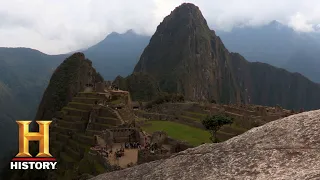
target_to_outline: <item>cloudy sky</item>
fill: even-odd
[[[124,32],[129,29],[133,29],[138,33],[151,35],[163,18],[171,12],[174,8],[186,1],[178,0],[81,0],[0,0],[0,47],[28,47],[36,49],[49,54],[55,54],[64,53],[87,47],[96,43],[101,40],[108,34],[113,31],[120,32]],[[189,2],[196,4],[200,8],[212,29],[229,30],[234,26],[241,24],[253,26],[257,26],[268,23],[273,20],[277,20],[292,27],[298,31],[313,31],[313,25],[320,24],[320,0],[190,0]]]

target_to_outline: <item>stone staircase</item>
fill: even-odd
[[[101,106],[99,110],[99,115],[94,122],[89,122],[90,113],[96,105],[101,99],[105,98],[105,95],[101,93],[87,92],[80,92],[77,96],[73,98],[71,102],[69,102],[67,106],[61,109],[61,111],[57,113],[57,118],[55,118],[52,126],[50,126],[50,146],[52,155],[58,159],[61,168],[68,169],[73,168],[83,158],[85,153],[89,152],[90,148],[95,144],[94,135],[98,134],[102,131],[106,129],[115,127],[123,123],[123,120],[118,117],[120,116],[110,108],[105,107]]]

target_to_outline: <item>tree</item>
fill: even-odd
[[[228,124],[232,124],[233,122],[233,118],[225,116],[226,115],[218,114],[220,115],[207,116],[204,120],[203,118],[202,123],[207,130],[210,131],[211,135],[211,141],[215,143],[218,142],[217,135],[217,131],[224,125]]]

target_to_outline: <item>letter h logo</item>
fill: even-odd
[[[52,121],[35,121],[38,123],[39,127],[39,132],[29,132],[29,124],[33,121],[15,121],[18,123],[19,127],[19,153],[15,156],[18,157],[32,157],[32,156],[29,152],[29,141],[39,141],[39,152],[36,157],[52,157],[52,156],[49,152],[49,126]]]

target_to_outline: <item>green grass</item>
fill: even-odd
[[[209,114],[204,114],[190,111],[184,111],[184,113],[193,115],[200,116],[202,118],[208,117],[206,116]]]
[[[187,142],[195,146],[199,145],[203,143],[211,142],[209,138],[210,138],[210,133],[204,130],[186,125],[174,122],[168,121],[149,121],[147,126],[142,127],[146,132],[151,133],[155,132],[156,131],[165,131],[168,135],[169,136],[175,139],[182,140]]]
[[[99,94],[96,92],[78,92],[81,94]]]
[[[97,98],[87,97],[74,97],[74,99],[86,99],[95,100],[99,100],[101,98]]]
[[[180,117],[188,119],[195,121],[201,121],[201,119],[191,117],[187,116],[180,116]]]
[[[94,166],[96,170],[96,173],[97,175],[102,173],[106,172],[106,169],[103,167],[104,166],[99,163],[100,162],[94,161]]]
[[[88,106],[92,107],[92,104],[83,103],[79,102],[70,102],[67,104],[76,104],[81,105]]]
[[[99,123],[91,123],[95,125],[101,126],[108,129],[109,128],[115,127],[109,124]]]
[[[147,119],[139,117],[138,117],[134,119],[136,120],[134,121],[139,122],[143,122]]]
[[[119,104],[123,102],[122,99],[118,98],[120,99],[118,99],[111,101],[111,104],[115,104],[113,105]]]
[[[72,110],[84,112],[88,112],[88,111],[74,108],[66,107],[64,107],[63,110]]]
[[[76,118],[76,119],[80,119],[79,122],[84,120],[81,120],[82,117],[80,116],[69,116],[69,115],[64,117],[66,117],[65,119],[67,119],[67,117],[69,118],[71,119]],[[74,120],[73,120],[69,122],[74,122]],[[63,120],[65,121],[67,120]],[[75,122],[77,122],[76,120]]]
[[[85,149],[85,153],[87,153],[90,149],[91,146],[89,145],[83,144],[79,142],[72,139],[69,139],[69,141],[70,145],[72,143],[75,145],[77,145],[82,148]]]
[[[245,132],[245,131],[249,130],[247,129],[239,126],[235,123],[231,124],[231,127],[234,129]]]
[[[78,124],[86,124],[86,122],[84,121],[70,121],[62,120],[58,120],[58,126],[63,126],[65,124],[71,125]]]
[[[107,120],[119,120],[117,118],[109,117],[104,117],[100,116],[97,118],[101,118]]]

